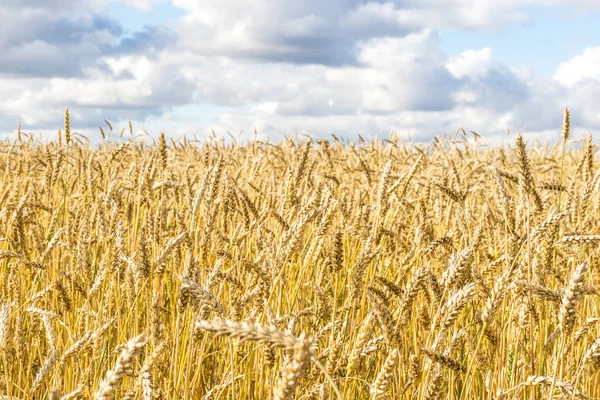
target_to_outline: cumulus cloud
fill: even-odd
[[[4,96],[0,100],[2,132],[17,120],[32,128],[42,129],[60,122],[65,107],[71,107],[74,119],[80,118],[85,126],[95,125],[105,117],[144,119],[160,113],[166,108],[188,103],[192,100],[195,85],[179,75],[179,68],[160,58],[162,51],[175,45],[178,34],[163,26],[145,26],[141,30],[131,32],[123,27],[121,23],[106,13],[107,0],[5,0],[0,3],[0,89]],[[142,8],[148,7],[157,2],[144,0],[132,5]],[[13,123],[4,125],[4,121],[11,118]]]
[[[175,44],[177,37],[176,33],[165,27],[157,26],[146,26],[142,29],[128,34],[119,22],[107,15],[103,10],[109,1],[99,0],[51,0],[47,1],[31,0],[21,1],[7,0],[0,3],[0,74],[19,75],[37,77],[72,77],[85,75],[86,69],[102,67],[104,61],[103,57],[117,54],[154,53]],[[150,6],[152,2],[145,0],[137,3]]]
[[[0,6],[0,90],[4,95],[0,102],[0,132],[12,130],[18,120],[35,130],[60,125],[63,108],[70,107],[73,121],[82,128],[94,127],[105,118],[122,123],[130,117],[136,125],[156,131],[166,129],[171,135],[216,132],[252,132],[253,128],[275,139],[298,131],[321,137],[333,132],[351,137],[357,133],[384,136],[392,130],[424,139],[463,127],[493,138],[502,138],[507,128],[558,137],[562,108],[567,105],[573,109],[573,120],[586,129],[600,128],[600,119],[591,106],[600,93],[600,74],[592,66],[600,64],[600,48],[590,48],[560,66],[553,77],[547,79],[524,67],[510,68],[495,58],[492,47],[474,48],[456,55],[443,52],[437,28],[474,31],[494,29],[505,23],[529,19],[522,6],[533,4],[559,6],[567,3],[556,0],[450,0],[396,0],[376,1],[344,0],[290,2],[281,0],[254,0],[241,7],[238,0],[173,0],[173,4],[187,12],[172,29],[161,26],[148,26],[133,32],[105,12],[110,0],[4,0]],[[124,3],[147,12],[161,0],[128,0]],[[594,7],[597,1],[578,0],[577,7]]]
[[[512,6],[497,6],[498,2],[430,1],[377,1],[333,0],[326,2],[312,0],[291,3],[284,1],[262,0],[253,1],[241,8],[236,0],[175,0],[174,4],[188,11],[188,15],[184,18],[180,31],[185,48],[201,53],[262,61],[333,65],[346,65],[355,63],[360,55],[359,43],[373,39],[391,37],[401,37],[432,27],[482,27],[489,23],[488,19],[501,15],[508,20],[514,15]]]
[[[600,74],[596,67],[600,62],[600,47],[587,47],[583,53],[561,64],[554,75],[554,79],[564,88],[562,102],[567,105],[572,109],[572,114],[586,121],[590,129],[600,129],[600,117],[595,107],[596,100],[600,97]]]
[[[562,63],[557,70],[554,76],[555,79],[565,86],[572,87],[584,81],[600,81],[600,71],[597,66],[600,65],[600,47],[587,47],[582,54]]]
[[[492,66],[492,50],[488,47],[478,50],[469,50],[459,54],[450,57],[446,66],[449,71],[454,77],[459,79],[467,77],[479,78],[480,77],[485,76]]]
[[[114,45],[105,49],[105,54],[153,54],[174,45],[177,41],[177,34],[172,30],[162,26],[145,26],[142,31],[137,31],[130,35],[122,38]]]
[[[164,0],[124,0],[123,3],[144,11],[150,11],[154,5],[159,3]]]

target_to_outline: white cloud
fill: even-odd
[[[279,104],[278,102],[265,102],[252,107],[251,111],[254,111],[267,114],[273,114],[277,111]]]
[[[446,65],[446,67],[455,78],[460,79],[467,77],[471,77],[478,78],[484,76],[492,66],[492,50],[488,47],[478,50],[469,50],[454,56],[450,57],[449,61]]]
[[[285,37],[292,38],[301,38],[312,37],[317,32],[324,32],[326,27],[327,21],[322,18],[318,17],[313,14],[309,14],[302,17],[291,19],[283,26],[282,33]]]
[[[450,94],[456,86],[456,82],[444,67],[446,56],[441,50],[438,36],[427,30],[417,34],[412,34],[402,38],[396,38],[374,39],[360,45],[361,51],[358,59],[369,67],[364,70],[358,84],[362,90],[363,105],[368,110],[378,112],[391,112],[398,109],[415,110],[422,110],[445,109],[451,107]]]
[[[114,66],[116,73],[128,72],[126,79],[115,80],[112,72],[97,70],[90,72],[90,77],[55,78],[48,79],[36,78],[0,78],[0,90],[7,95],[0,98],[0,107],[6,114],[15,116],[15,120],[22,120],[24,125],[43,127],[60,122],[65,107],[70,107],[73,117],[85,125],[101,123],[104,118],[112,120],[129,116],[142,119],[160,112],[167,101],[170,106],[179,106],[193,101],[194,83],[179,75],[177,66],[172,65],[166,60],[151,61],[144,56],[124,56],[106,60],[108,65]]]
[[[356,8],[349,10],[342,20],[342,26],[356,32],[385,32],[402,31],[418,29],[424,27],[424,22],[422,16],[416,8],[404,9],[398,8],[391,2],[384,3],[368,2],[366,3],[357,5]]]
[[[577,56],[561,64],[553,77],[562,84],[568,87],[572,87],[577,84],[585,80],[600,81],[600,69],[597,67],[600,66],[600,47],[589,47],[584,50],[583,54]]]
[[[153,6],[165,0],[121,0],[121,2],[144,11],[148,11],[152,10]],[[111,1],[116,2],[116,0]]]
[[[571,109],[573,125],[577,125],[578,121],[585,121],[587,129],[600,128],[600,117],[595,106],[598,98],[600,97],[600,72],[597,67],[600,63],[600,47],[588,47],[580,54],[562,63],[559,67],[554,75],[554,80],[559,83],[562,90],[559,100],[563,107],[567,106]]]
[[[233,62],[223,57],[216,62],[210,57],[197,56],[177,59],[183,55],[172,54],[167,57],[177,64],[186,64],[185,75],[199,87],[197,102],[227,106],[227,111],[220,113],[209,127],[218,132],[245,130],[250,133],[254,127],[273,138],[280,138],[285,134],[303,132],[323,137],[334,131],[349,136],[357,133],[385,135],[392,130],[411,133],[418,138],[425,138],[445,132],[452,132],[460,126],[477,131],[483,135],[503,135],[508,127],[515,131],[523,126],[523,122],[538,117],[537,109],[540,105],[560,118],[560,107],[555,106],[544,96],[532,97],[531,93],[548,82],[532,83],[522,82],[519,76],[491,59],[491,54],[484,49],[466,53],[468,58],[480,60],[478,77],[453,76],[446,67],[452,61],[441,50],[438,36],[429,30],[399,38],[373,39],[359,44],[359,66],[338,67],[268,63],[252,64]],[[545,117],[531,126],[535,129],[547,129],[549,119]],[[528,109],[529,102],[537,105]]]
[[[443,0],[366,1],[344,0],[290,2],[279,0],[254,0],[242,7],[234,0],[173,0],[188,13],[173,32],[161,27],[124,36],[125,28],[102,13],[109,0],[87,0],[76,7],[74,0],[29,1],[26,8],[19,8],[17,0],[5,0],[0,7],[0,117],[1,131],[12,130],[18,120],[38,130],[60,125],[64,108],[70,107],[74,121],[88,128],[102,122],[103,118],[122,123],[130,116],[136,126],[173,134],[244,131],[250,136],[253,128],[275,139],[299,131],[323,137],[333,132],[349,136],[359,133],[383,137],[393,130],[423,139],[462,127],[489,137],[504,139],[507,128],[558,137],[563,106],[572,107],[574,124],[585,129],[600,128],[600,118],[592,106],[600,94],[600,73],[592,67],[600,64],[600,48],[591,48],[561,65],[553,79],[547,79],[526,68],[510,69],[494,58],[492,47],[473,49],[454,55],[443,52],[435,27],[477,31],[494,28],[511,21],[526,21],[521,5],[550,3],[546,0],[503,1]],[[156,0],[128,0],[128,4],[145,11],[157,4]],[[595,7],[595,1],[578,1],[580,7]]]

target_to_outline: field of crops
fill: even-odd
[[[88,146],[84,137],[71,131],[67,113],[65,126],[52,142],[39,142],[20,132],[16,140],[0,143],[0,399],[499,399],[600,398],[600,252],[600,176],[591,135],[574,143],[566,117],[560,143],[551,146],[535,144],[519,134],[510,146],[486,147],[476,135],[462,131],[421,145],[397,139],[343,142],[332,136],[329,140],[289,140],[278,143],[216,141],[167,141],[163,135],[154,139],[117,134],[107,123],[100,146]]]

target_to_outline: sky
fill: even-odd
[[[570,108],[574,139],[600,129],[600,114],[595,107],[600,95],[600,23],[600,0],[403,0],[373,1],[351,0],[168,0],[1,0],[0,11],[0,137],[15,138],[18,122],[22,130],[43,138],[55,136],[62,123],[65,108],[69,107],[72,129],[99,141],[99,125],[106,129],[105,118],[119,131],[130,121],[136,132],[143,128],[154,137],[162,130],[170,137],[206,137],[212,132],[250,139],[256,131],[260,137],[278,140],[300,133],[323,139],[333,133],[351,139],[357,136],[387,138],[391,133],[424,141],[461,128],[479,133],[489,144],[511,140],[518,131],[532,140],[559,140],[564,107]]]

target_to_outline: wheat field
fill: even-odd
[[[100,146],[89,146],[85,137],[72,131],[67,109],[64,126],[53,141],[43,143],[20,131],[16,140],[1,142],[0,213],[0,399],[503,399],[600,399],[600,252],[600,173],[595,170],[595,150],[591,135],[582,141],[571,141],[568,110],[562,129],[562,140],[554,146],[532,143],[519,134],[512,145],[490,147],[463,130],[422,145],[397,139],[342,142],[334,136],[329,140],[286,140],[279,143],[167,140],[163,134],[150,144],[147,137],[137,138],[130,123],[123,139],[107,121]]]

